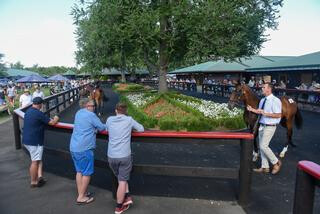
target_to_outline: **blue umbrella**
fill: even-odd
[[[50,81],[38,75],[33,74],[28,76],[27,76],[17,80],[16,82],[19,83],[45,83],[50,82]]]
[[[60,74],[56,74],[58,75],[51,76],[51,77],[47,79],[49,80],[57,82],[68,81],[69,79],[65,77]]]

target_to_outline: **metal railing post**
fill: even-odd
[[[67,93],[63,93],[63,106],[65,110],[66,108],[66,96],[65,98],[66,94]]]
[[[295,192],[294,201],[293,214],[312,214],[313,212],[314,201],[315,189],[315,182],[313,177],[302,170],[298,168],[297,167],[296,179]]]
[[[241,140],[240,143],[241,148],[240,155],[240,161],[239,182],[239,190],[238,203],[243,206],[245,206],[248,204],[251,187],[252,167],[252,158],[253,144],[253,140]]]
[[[13,121],[13,125],[15,141],[15,146],[16,150],[21,149],[21,133],[20,126],[19,117],[14,111],[12,114]]]

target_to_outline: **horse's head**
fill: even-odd
[[[244,91],[246,91],[244,87],[244,85],[237,84],[235,87],[235,89],[231,94],[229,99],[228,106],[229,109],[233,109],[236,105],[239,105],[240,101],[243,101],[244,97],[244,93],[247,93]]]

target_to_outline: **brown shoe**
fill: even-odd
[[[261,173],[269,173],[270,171],[270,169],[268,168],[256,168],[258,169],[253,169],[254,172]]]
[[[282,164],[282,163],[279,159],[278,162],[274,165],[273,166],[272,172],[270,172],[274,175],[276,174],[280,171]]]

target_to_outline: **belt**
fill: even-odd
[[[266,124],[260,123],[261,126],[277,126],[277,124]]]

